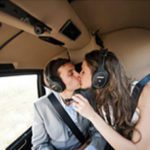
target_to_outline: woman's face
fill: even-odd
[[[86,61],[84,60],[82,64],[82,69],[80,73],[81,83],[81,88],[83,89],[90,88],[92,84],[92,74],[90,69]]]

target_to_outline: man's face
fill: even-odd
[[[73,91],[80,88],[80,78],[79,74],[75,71],[75,68],[73,64],[69,63],[68,63],[64,65],[59,68],[58,71],[59,75],[63,82],[66,86],[67,91],[68,90]]]
[[[82,64],[82,69],[80,73],[81,83],[81,88],[86,89],[86,88],[90,88],[92,84],[92,76],[91,71],[88,65],[87,66],[87,62],[84,60]]]

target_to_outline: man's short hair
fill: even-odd
[[[46,74],[44,75],[48,76],[46,75],[53,76],[59,77],[58,69],[62,66],[68,63],[70,63],[72,62],[68,59],[63,58],[60,58],[53,60],[48,63],[45,70],[46,72],[45,71]]]

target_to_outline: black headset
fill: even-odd
[[[46,79],[49,85],[49,89],[50,88],[55,91],[57,92],[61,92],[65,90],[66,86],[65,85],[61,79],[60,77],[53,75],[52,74],[50,68],[51,68],[48,64],[47,67],[45,69],[45,73]]]
[[[94,75],[93,74],[92,82],[92,86],[96,89],[103,88],[107,83],[109,79],[109,74],[105,67],[105,61],[108,54],[108,50],[107,49],[104,49],[99,51],[100,52],[99,55],[102,56],[102,63],[100,64],[99,65],[98,69]]]

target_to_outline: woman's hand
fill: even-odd
[[[88,100],[81,95],[80,94],[76,94],[72,97],[74,101],[73,100],[72,104],[77,112],[79,113],[84,117],[90,120],[94,117],[95,113],[96,113],[92,107],[89,103]]]

